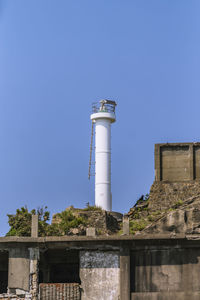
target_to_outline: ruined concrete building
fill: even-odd
[[[155,146],[155,181],[152,186],[149,199],[144,211],[142,212],[141,205],[139,212],[150,217],[160,215],[138,234],[129,234],[129,219],[125,215],[123,225],[123,235],[95,235],[95,228],[88,228],[86,236],[37,237],[37,218],[33,216],[32,237],[0,237],[0,299],[35,299],[99,300],[200,300],[200,294],[200,148],[200,144],[185,143],[183,144],[160,144]],[[132,215],[136,220],[135,210]]]

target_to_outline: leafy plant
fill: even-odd
[[[27,206],[17,209],[15,215],[7,215],[9,219],[8,222],[10,226],[10,229],[6,236],[31,236],[31,229],[32,215],[38,215],[38,236],[59,236],[68,234],[69,230],[72,228],[76,228],[80,225],[86,225],[88,221],[82,217],[73,215],[72,211],[66,210],[56,215],[59,221],[58,223],[49,224],[48,222],[50,217],[50,213],[47,209],[47,207],[43,208],[34,209],[29,212]]]
[[[134,234],[137,231],[142,231],[148,224],[149,223],[145,220],[143,219],[141,219],[137,221],[133,220],[130,221],[130,233]]]
[[[47,211],[47,207],[43,208],[39,208],[36,210],[34,209],[29,212],[27,207],[25,206],[20,208],[22,209],[17,209],[15,215],[8,214],[8,222],[10,226],[10,229],[6,236],[30,236],[31,234],[31,225],[32,215],[38,215],[38,226],[39,236],[45,236],[47,228],[50,225],[46,222],[49,220],[50,213],[51,212]]]
[[[155,220],[155,216],[149,215],[147,218],[149,222],[153,222]]]
[[[49,228],[49,234],[52,230],[53,232],[55,231],[59,233],[59,235],[64,235],[68,234],[69,230],[72,228],[76,228],[80,225],[86,225],[87,223],[86,219],[80,216],[75,216],[71,211],[67,210],[66,212],[66,210],[62,212],[55,215],[58,217],[59,221],[57,224],[53,224],[50,226],[54,225],[53,227],[54,231],[52,228]]]

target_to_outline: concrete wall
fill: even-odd
[[[153,300],[184,299],[199,299],[200,294],[200,248],[187,248],[183,249],[179,248],[166,248],[161,250],[155,249],[133,251],[131,254],[131,281],[132,299],[137,300]],[[172,294],[178,297],[170,298]],[[187,296],[189,295],[194,295],[191,297]]]
[[[119,257],[119,253],[111,251],[80,251],[80,275],[82,291],[82,300],[119,300],[120,294],[120,278]]]
[[[55,262],[57,262],[58,256],[61,248],[64,252],[68,249],[80,249],[80,264],[81,300],[131,300],[164,300],[200,300],[200,235],[158,235],[148,236],[142,235],[136,236],[106,237],[84,238],[58,237],[56,242],[52,244],[39,239],[42,242],[33,245],[30,241],[26,248],[18,243],[6,248],[10,251],[9,274],[9,292],[18,295],[13,299],[25,299],[38,300],[38,269],[39,249],[43,253],[44,249],[49,247],[48,251],[53,251],[55,255]],[[0,295],[0,299],[12,299],[11,294]],[[28,283],[28,291],[25,290]],[[50,261],[54,258],[51,255]]]
[[[196,180],[194,179],[200,180],[200,143],[172,143],[168,144],[155,144],[155,181],[167,181],[172,182],[185,181]]]

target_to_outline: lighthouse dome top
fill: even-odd
[[[115,108],[117,104],[116,102],[111,100],[104,99],[94,103],[92,105],[92,113],[91,118],[92,120],[101,119],[110,119],[111,122],[115,122],[116,117],[115,116]]]

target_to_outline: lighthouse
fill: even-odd
[[[112,211],[112,205],[111,182],[111,124],[116,121],[115,110],[116,105],[117,105],[115,101],[107,100],[102,100],[97,103],[94,103],[92,107],[92,113],[90,117],[92,121],[93,126],[95,126],[95,205],[107,211]]]

